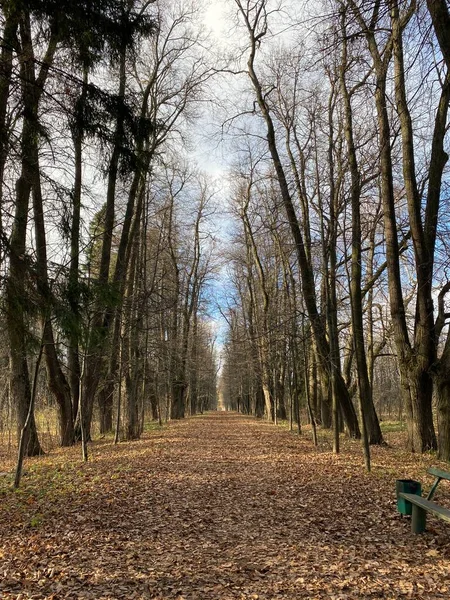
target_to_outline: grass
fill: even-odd
[[[148,432],[159,431],[163,430],[165,426],[164,424],[160,425],[157,421],[149,421],[151,422],[146,422],[144,425],[144,432]]]
[[[380,426],[383,434],[398,433],[406,431],[406,423],[403,421],[396,421],[384,420],[380,422]]]

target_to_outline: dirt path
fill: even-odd
[[[359,446],[338,458],[324,450],[314,450],[310,441],[258,421],[224,413],[215,413],[175,424],[138,442],[114,446],[107,444],[95,446],[94,461],[82,466],[75,449],[60,452],[47,463],[32,463],[20,494],[5,494],[0,514],[0,599],[173,599],[181,600],[282,599],[448,598],[450,594],[450,527],[433,522],[425,536],[411,537],[408,523],[395,514],[392,488],[396,475],[389,461],[395,451],[381,448],[374,453],[374,473],[369,479],[360,468]]]

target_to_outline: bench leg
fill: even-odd
[[[441,478],[440,477],[436,477],[435,481],[427,497],[427,499],[431,501],[441,480]]]
[[[412,533],[416,534],[423,533],[426,528],[426,511],[422,508],[418,506],[413,504],[412,509],[411,529]]]

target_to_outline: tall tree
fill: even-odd
[[[373,404],[372,391],[369,377],[364,336],[363,307],[362,276],[362,242],[361,219],[361,202],[362,184],[354,136],[353,117],[351,98],[355,90],[349,89],[347,83],[347,74],[349,63],[345,17],[344,10],[341,14],[342,44],[342,59],[340,77],[340,82],[344,107],[345,133],[351,182],[350,193],[352,217],[352,243],[350,291],[352,323],[353,343],[356,361],[359,400],[361,408],[361,422],[367,467],[370,471],[370,456],[367,443],[380,444],[383,439],[378,419]]]
[[[39,133],[39,120],[38,111],[51,65],[54,59],[57,43],[57,33],[55,28],[50,30],[50,37],[45,53],[40,61],[41,65],[37,74],[31,27],[30,11],[22,10],[19,22],[19,36],[17,50],[20,68],[23,117],[20,152],[21,172],[16,184],[15,208],[14,221],[9,244],[10,248],[9,265],[6,292],[6,310],[10,349],[10,390],[18,410],[19,426],[23,430],[28,414],[28,410],[31,400],[31,390],[27,360],[29,336],[26,319],[28,295],[27,290],[27,276],[29,272],[29,257],[27,256],[26,243],[29,203],[33,186],[39,180],[39,165],[37,161],[37,148]],[[28,455],[40,454],[42,450],[39,443],[34,419],[34,415],[30,415],[26,430],[28,437],[24,442]]]
[[[360,433],[357,418],[342,376],[339,372],[335,361],[331,360],[330,347],[323,321],[317,306],[314,277],[312,266],[308,259],[306,248],[286,174],[278,147],[274,122],[267,96],[256,70],[256,57],[262,41],[268,32],[270,11],[266,0],[260,0],[256,3],[239,0],[235,0],[240,14],[247,30],[249,47],[247,65],[247,73],[253,87],[255,98],[265,125],[267,138],[267,145],[273,164],[280,190],[281,196],[295,245],[305,303],[324,373],[329,374],[335,383],[333,391],[344,416],[345,421],[351,436],[359,437]]]
[[[437,343],[433,309],[433,277],[436,239],[443,170],[448,157],[443,148],[449,98],[448,78],[444,82],[436,112],[432,134],[431,152],[428,163],[428,193],[425,199],[421,194],[417,172],[414,127],[410,103],[407,95],[404,44],[404,33],[416,13],[416,3],[412,2],[402,7],[396,2],[386,5],[382,2],[376,2],[367,16],[353,0],[349,0],[348,4],[357,23],[366,40],[372,59],[376,80],[375,102],[378,116],[381,178],[381,193],[383,202],[390,304],[404,399],[408,417],[409,447],[418,452],[437,448],[432,415],[432,374],[436,363]],[[413,335],[408,331],[400,265],[400,247],[398,232],[391,147],[391,124],[387,107],[389,100],[387,78],[392,58],[394,65],[394,96],[400,126],[403,179],[412,242],[414,250],[415,272],[417,279],[416,306]],[[382,36],[377,34],[382,26],[386,33]]]

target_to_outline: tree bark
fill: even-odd
[[[443,57],[445,61],[448,73],[450,71],[450,13],[448,3],[446,0],[427,0],[427,5],[432,21]]]

